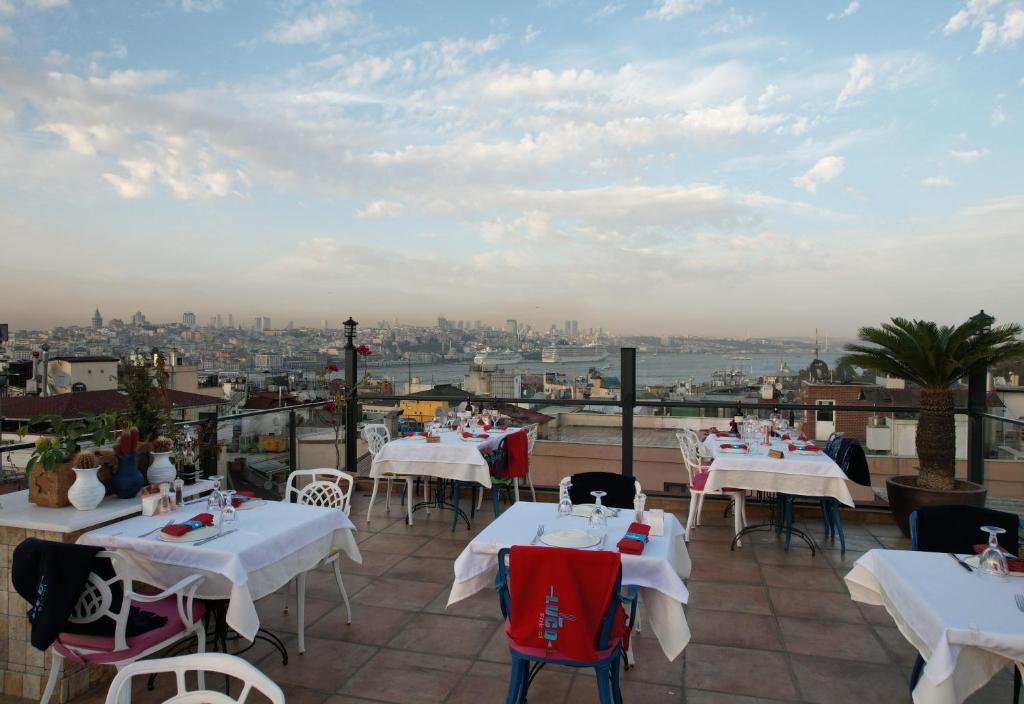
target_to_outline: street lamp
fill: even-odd
[[[982,414],[987,411],[987,367],[979,364],[970,369],[968,375],[968,453],[968,479],[979,484],[984,483],[984,420]],[[991,330],[995,318],[981,309],[977,314],[971,317],[970,321],[978,324],[978,329],[973,337],[977,339]]]
[[[357,356],[354,341],[358,324],[351,316],[343,324],[345,338],[344,355],[345,365],[345,469],[350,472],[356,472],[357,456],[357,435],[356,430],[360,413],[358,406],[356,374],[357,370]]]
[[[980,324],[979,333],[990,331],[995,319],[994,317],[988,314],[982,309],[976,314],[970,318],[970,321],[975,322]]]

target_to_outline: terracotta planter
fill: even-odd
[[[887,478],[886,485],[890,508],[901,530],[906,537],[910,538],[909,523],[909,515],[920,507],[936,505],[964,505],[984,507],[987,493],[987,487],[972,482],[956,479],[954,489],[945,491],[916,487],[917,475],[902,475]]]
[[[69,463],[64,463],[51,470],[46,470],[40,465],[34,466],[28,476],[29,496],[29,501],[41,507],[63,507],[71,505],[68,496],[68,491],[75,481],[76,476]]]

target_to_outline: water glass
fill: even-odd
[[[992,526],[983,526],[979,529],[989,534],[988,546],[981,555],[979,559],[979,568],[983,574],[1000,577],[1006,577],[1008,573],[1008,569],[1006,560],[1002,550],[998,544],[997,535],[1007,532],[1003,528]]]
[[[570,498],[569,489],[571,486],[571,482],[566,481],[560,484],[560,492],[558,508],[558,514],[559,518],[564,518],[572,516],[573,510],[573,506]]]
[[[235,523],[237,518],[237,510],[233,504],[234,490],[225,490],[223,493],[221,508],[221,517],[220,530],[221,532],[232,527]]]
[[[607,509],[602,505],[601,500],[606,494],[606,492],[600,491],[593,491],[589,493],[595,498],[595,506],[590,515],[588,526],[588,532],[593,536],[599,539],[603,540],[607,532]]]
[[[223,496],[220,490],[221,486],[221,478],[218,474],[211,477],[214,486],[213,491],[207,496],[207,503],[208,511],[212,513],[220,510],[222,506]]]

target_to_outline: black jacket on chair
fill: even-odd
[[[835,458],[837,463],[851,481],[864,486],[871,486],[868,462],[863,448],[857,439],[843,437]]]

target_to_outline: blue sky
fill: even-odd
[[[116,1],[0,0],[0,228],[4,233],[3,314],[16,328],[86,320],[96,305],[110,318],[142,309],[153,319],[178,319],[182,311],[316,323],[322,318],[428,322],[438,315],[498,322],[510,316],[544,326],[569,318],[615,331],[669,334],[809,334],[816,327],[840,336],[894,315],[959,321],[983,306],[1004,320],[1024,320],[1021,268],[1024,214],[1021,123],[1024,118],[1024,4],[1021,0],[734,2],[726,0],[558,1],[508,3],[188,0]]]

